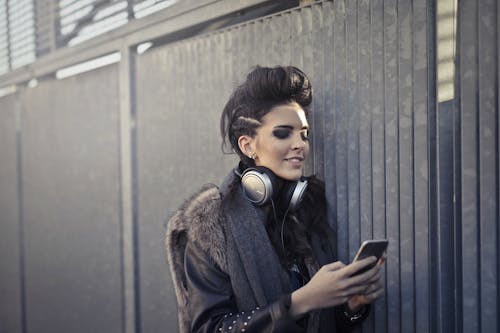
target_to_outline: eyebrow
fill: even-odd
[[[275,128],[273,129],[279,128],[293,129],[292,130],[294,129],[294,126],[288,125],[278,125],[273,127]],[[302,130],[305,129],[309,129],[309,126],[304,126],[300,129]]]

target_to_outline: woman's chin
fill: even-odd
[[[279,177],[289,181],[295,181],[299,180],[302,176],[302,169],[298,169],[298,170],[289,171],[277,173],[275,174]]]

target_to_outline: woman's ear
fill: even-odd
[[[250,158],[254,158],[252,157],[255,153],[253,147],[253,138],[247,135],[243,135],[238,138],[238,145],[241,152]]]

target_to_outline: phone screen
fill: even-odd
[[[386,250],[388,245],[388,240],[383,239],[381,240],[368,240],[363,242],[360,247],[353,261],[361,260],[370,256],[374,256],[378,259],[380,259]],[[375,263],[364,268],[356,272],[355,275],[363,273],[371,268],[376,265],[376,261]]]

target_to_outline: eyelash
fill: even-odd
[[[280,139],[284,139],[288,138],[291,134],[291,130],[287,129],[277,129],[273,131],[273,134],[276,138]]]
[[[291,135],[292,131],[288,129],[277,129],[273,131],[273,135],[277,138],[280,139],[284,139],[288,138]],[[301,130],[300,133],[302,140],[307,141],[308,139],[308,134],[309,134],[307,129],[303,129],[305,130]]]

